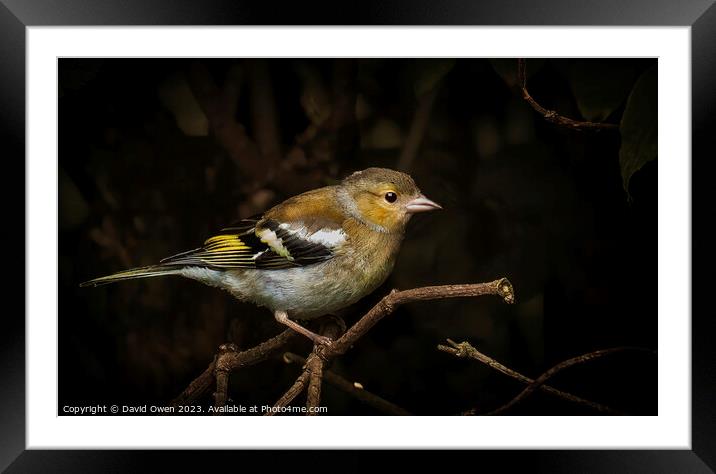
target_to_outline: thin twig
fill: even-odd
[[[225,406],[228,399],[228,385],[229,375],[231,370],[225,362],[225,360],[229,354],[233,354],[238,352],[238,346],[232,343],[227,343],[220,346],[216,358],[216,362],[214,370],[214,375],[216,382],[216,389],[214,393],[214,404],[215,408],[220,408]],[[221,414],[222,410],[216,410],[214,414]]]
[[[412,414],[408,411],[366,390],[359,384],[350,382],[350,381],[330,370],[323,371],[323,380],[335,387],[374,408],[386,414],[403,416]],[[300,364],[302,367],[307,361],[305,358],[293,353],[288,352],[284,354],[284,360],[289,363]]]
[[[194,379],[180,395],[170,402],[170,406],[192,405],[208,391],[214,381],[215,359],[214,360],[198,377]]]
[[[323,377],[323,367],[324,361],[319,357],[312,357],[310,363],[306,363],[306,370],[309,375],[309,380],[307,390],[306,403],[307,415],[316,415],[314,409],[320,405]]]
[[[217,368],[224,368],[230,371],[234,371],[240,368],[257,364],[266,360],[278,353],[297,335],[293,330],[287,329],[278,335],[256,346],[241,352],[227,352],[224,357],[217,360]]]
[[[536,379],[514,398],[510,401],[502,406],[485,414],[486,415],[497,415],[511,408],[535,391],[544,385],[547,380],[561,371],[567,368],[608,355],[628,351],[649,351],[648,349],[635,347],[616,347],[592,352],[575,357],[562,362],[556,365],[541,375]]]
[[[450,346],[438,345],[438,349],[445,352],[461,358],[471,358],[479,361],[500,372],[526,384],[531,384],[536,381],[519,373],[509,368],[492,358],[482,353],[467,342],[457,343],[448,338]],[[623,413],[601,404],[579,397],[567,392],[562,391],[548,385],[542,385],[538,388],[545,392],[574,403],[587,406],[597,411],[612,415],[622,415]],[[462,414],[467,415],[475,415],[476,409],[469,409]]]
[[[279,409],[287,406],[303,391],[307,384],[310,376],[310,373],[304,370],[299,376],[295,382],[279,399],[273,406],[274,409]],[[279,411],[275,410],[273,411],[268,411],[265,416],[272,416]]]
[[[526,59],[517,59],[518,77],[518,84],[520,88],[523,99],[529,103],[533,109],[545,118],[549,122],[575,130],[594,130],[609,129],[614,130],[618,129],[618,125],[609,123],[604,123],[585,121],[578,121],[562,116],[555,111],[544,108],[538,103],[534,99],[527,90],[527,86]]]
[[[306,361],[306,369],[309,373],[309,383],[307,389],[307,395],[306,406],[308,415],[316,415],[317,411],[314,409],[320,406],[321,394],[323,379],[325,359],[321,356],[321,348],[314,346],[314,351],[317,357],[313,357],[311,361]],[[341,326],[335,322],[331,321],[324,325],[320,332],[323,335],[333,340],[340,335]]]

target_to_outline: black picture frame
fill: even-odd
[[[713,114],[716,103],[716,9],[713,0],[680,1],[560,0],[547,3],[521,0],[467,2],[416,0],[407,5],[394,1],[363,1],[352,4],[333,3],[329,5],[299,2],[279,6],[273,2],[249,2],[233,0],[175,1],[147,0],[0,0],[0,131],[3,170],[8,182],[25,182],[25,30],[27,26],[59,25],[464,25],[691,26],[692,67],[692,181],[695,191],[707,189],[703,180],[710,179],[716,145]],[[705,271],[714,257],[713,234],[706,220],[695,220],[698,209],[713,215],[708,194],[693,193],[692,237],[693,269],[692,286],[693,304],[692,321],[692,450],[642,451],[495,451],[463,452],[450,463],[463,462],[458,458],[469,455],[472,466],[484,465],[483,460],[499,462],[501,469],[527,464],[534,470],[553,472],[712,472],[716,471],[716,402],[716,346],[711,340],[716,328],[713,311],[704,310],[711,279]],[[246,452],[162,452],[25,450],[25,338],[24,297],[18,309],[6,298],[0,333],[0,468],[13,472],[138,471],[160,459],[166,472],[174,465],[188,467],[208,455],[216,463],[238,456],[246,456]],[[5,264],[9,284],[4,295],[17,298],[25,292],[24,257],[31,249],[19,252],[19,242],[25,242],[24,189],[5,185],[3,213],[7,236]],[[331,451],[323,464],[367,466],[371,459],[360,453]],[[295,452],[283,457],[284,462],[305,462],[311,453]],[[276,462],[266,451],[254,453],[258,462]],[[425,453],[413,453],[412,457],[419,460]]]

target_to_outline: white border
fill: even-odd
[[[359,28],[292,27],[244,28],[104,27],[100,28],[28,27],[27,148],[27,448],[102,447],[335,447],[358,446],[366,447],[597,448],[690,448],[690,83],[690,28],[461,27]],[[659,197],[658,358],[659,416],[649,417],[269,417],[87,417],[57,416],[57,317],[57,248],[47,244],[47,229],[57,228],[57,101],[56,58],[60,56],[128,57],[143,56],[229,56],[439,56],[547,56],[659,56]]]

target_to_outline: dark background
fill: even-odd
[[[394,273],[385,285],[345,317],[349,323],[391,288],[487,281],[506,276],[513,282],[518,304],[509,307],[493,297],[410,304],[383,321],[333,365],[333,370],[417,414],[453,414],[471,407],[489,411],[510,399],[523,387],[477,362],[456,359],[435,349],[446,338],[470,341],[476,348],[532,378],[561,360],[593,350],[622,345],[656,348],[657,162],[651,161],[634,174],[626,193],[619,164],[623,138],[618,131],[580,132],[549,124],[522,100],[515,86],[516,60],[441,60],[108,60],[60,59],[59,64],[59,259],[59,407],[95,403],[167,403],[209,364],[218,345],[230,340],[245,349],[281,331],[269,311],[233,301],[229,295],[179,277],[134,281],[93,289],[79,289],[79,282],[129,267],[154,263],[163,257],[195,247],[220,226],[265,209],[289,196],[325,184],[370,165],[407,169],[428,196],[444,205],[445,211],[413,218]],[[530,93],[544,106],[569,117],[620,123],[637,80],[655,66],[655,60],[561,60],[528,60]],[[657,414],[656,357],[628,352],[573,368],[551,381],[556,387],[633,414]],[[276,359],[234,374],[230,392],[236,404],[272,404],[292,383],[300,369]],[[537,393],[510,414],[591,414],[586,410]],[[400,159],[414,119],[435,99],[421,146],[413,159]],[[367,414],[375,411],[328,386],[323,399],[331,414]],[[193,97],[203,91],[215,106],[207,113],[214,121],[211,128]],[[236,146],[237,122],[243,124],[257,148]],[[227,137],[215,128],[221,117],[231,117]],[[291,350],[305,355],[311,348],[307,341],[297,340]]]

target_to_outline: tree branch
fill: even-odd
[[[310,363],[306,361],[306,370],[310,373],[307,391],[307,397],[306,406],[308,415],[313,415],[317,414],[313,409],[320,406],[321,392],[323,380],[324,366],[325,359],[321,356],[320,347],[314,346],[314,351],[318,357],[314,357]],[[333,321],[324,325],[322,329],[321,334],[333,340],[340,335],[341,327]]]
[[[505,277],[488,283],[423,287],[402,291],[393,290],[383,298],[344,334],[329,346],[315,345],[307,360],[288,352],[283,358],[288,362],[303,363],[303,370],[294,383],[274,404],[274,408],[287,407],[303,390],[307,390],[306,405],[308,414],[314,414],[312,409],[320,405],[322,383],[324,379],[347,393],[385,413],[406,415],[407,411],[365,390],[324,368],[325,363],[335,357],[343,354],[359,339],[384,317],[394,312],[397,307],[410,302],[461,297],[499,295],[509,304],[515,301],[513,286]],[[172,402],[173,406],[192,403],[206,393],[212,382],[216,381],[215,406],[222,407],[228,399],[228,376],[234,370],[264,361],[283,348],[296,334],[289,329],[257,346],[242,352],[233,344],[223,344],[211,364]],[[523,383],[529,385],[510,402],[487,414],[492,415],[504,412],[538,389],[563,399],[609,414],[622,414],[616,410],[544,384],[547,380],[565,368],[613,353],[628,350],[644,350],[639,348],[623,347],[593,352],[564,361],[533,380],[481,353],[467,342],[456,343],[448,338],[449,346],[439,345],[438,349],[456,356],[475,359]],[[342,328],[334,321],[324,325],[320,332],[333,339],[339,334]],[[275,410],[267,412],[267,416],[280,412]],[[475,410],[469,410],[464,414],[475,414]]]
[[[214,375],[216,382],[216,389],[214,393],[214,404],[215,408],[225,407],[228,397],[228,383],[230,371],[224,362],[226,354],[232,354],[238,352],[238,347],[232,343],[227,344],[223,344],[219,347],[219,351],[217,355],[217,363],[214,369]],[[217,410],[214,414],[220,414],[221,410]],[[221,365],[219,365],[218,361],[222,361]]]
[[[438,345],[438,349],[445,352],[461,358],[471,358],[479,361],[500,372],[526,384],[531,384],[535,381],[527,377],[522,374],[507,367],[490,357],[480,352],[467,342],[457,343],[449,339],[447,340],[451,347],[443,345]],[[562,391],[548,385],[541,385],[540,390],[569,401],[588,406],[600,412],[616,415],[621,413],[606,406],[578,397],[567,392]],[[475,414],[475,410],[471,409],[462,414],[471,415]]]
[[[505,277],[488,283],[436,286],[417,288],[403,291],[393,290],[369,310],[366,314],[331,345],[315,345],[307,359],[291,353],[284,353],[285,362],[302,364],[303,369],[293,384],[277,401],[267,415],[278,413],[306,389],[306,414],[316,414],[313,409],[320,406],[322,384],[324,380],[369,405],[385,413],[396,415],[409,415],[407,411],[398,406],[364,390],[362,386],[351,382],[325,368],[325,364],[333,358],[343,354],[378,322],[401,305],[410,302],[461,297],[470,297],[486,295],[499,295],[509,304],[514,303],[515,299],[513,286]],[[252,348],[242,352],[233,344],[225,344],[220,347],[213,361],[170,405],[174,406],[193,403],[207,391],[212,382],[216,381],[215,406],[220,408],[227,402],[229,374],[236,369],[255,364],[267,359],[282,349],[296,334],[288,328],[282,333]],[[632,347],[620,347],[591,352],[559,363],[537,378],[533,380],[480,352],[467,342],[457,343],[448,339],[449,346],[438,345],[438,349],[458,357],[475,359],[527,385],[525,389],[509,402],[485,415],[496,415],[508,410],[536,391],[540,390],[562,399],[585,406],[606,414],[619,415],[623,413],[606,406],[557,389],[546,384],[547,380],[566,368],[614,353],[632,350],[645,351],[647,349]],[[336,338],[346,326],[335,319],[324,324],[319,332],[332,339]],[[475,409],[462,413],[468,415],[477,414]]]
[[[372,308],[341,337],[330,346],[326,348],[325,355],[327,359],[343,354],[359,339],[365,334],[377,323],[386,316],[394,312],[397,307],[410,302],[462,297],[473,297],[487,295],[497,295],[502,297],[506,303],[511,304],[515,302],[514,290],[509,280],[504,278],[487,283],[454,285],[432,286],[401,291],[393,290]]]
[[[209,366],[197,377],[192,381],[182,393],[169,403],[169,405],[175,407],[185,405],[192,405],[204,395],[211,386],[215,379],[214,373],[216,356]]]
[[[306,370],[309,375],[306,400],[307,415],[315,415],[316,413],[312,412],[312,409],[320,405],[323,377],[323,365],[324,361],[319,357],[312,358],[310,363],[306,363]]]
[[[271,416],[280,412],[279,409],[287,406],[308,386],[306,403],[307,415],[316,415],[313,409],[320,406],[320,400],[323,376],[323,366],[327,359],[323,356],[324,346],[315,344],[313,350],[304,364],[302,372],[299,376],[296,381],[280,398],[274,405],[274,410],[268,411],[265,416]],[[319,333],[332,339],[338,336],[342,328],[342,322],[334,321],[328,321],[321,329]]]
[[[342,391],[352,396],[362,402],[384,413],[391,415],[411,415],[411,413],[400,407],[364,389],[360,384],[351,382],[341,376],[330,370],[323,371],[323,380]],[[288,363],[293,363],[303,365],[308,361],[305,358],[293,353],[288,352],[284,354],[284,360]]]
[[[211,364],[195,379],[189,385],[183,392],[169,404],[173,406],[192,404],[204,395],[215,381],[217,382],[217,390],[215,396],[215,402],[216,406],[222,406],[227,399],[228,377],[229,373],[240,368],[257,364],[266,360],[283,349],[297,335],[294,331],[287,329],[278,335],[258,345],[240,353],[235,344],[223,344],[220,348]]]
[[[335,357],[344,354],[355,342],[369,331],[374,325],[401,305],[409,302],[451,298],[456,297],[471,297],[492,294],[501,296],[507,303],[514,303],[514,291],[512,285],[505,277],[488,283],[434,286],[418,288],[402,291],[393,290],[380,301],[341,337],[331,345],[325,346],[314,345],[313,351],[308,358],[303,371],[296,381],[282,397],[273,405],[275,410],[269,411],[266,415],[272,415],[279,412],[278,408],[283,408],[293,401],[306,387],[312,377],[322,379],[323,364]],[[320,391],[317,387],[318,381],[313,384],[313,392],[309,394],[307,403],[311,406],[316,406],[320,397]]]
[[[518,77],[518,83],[523,99],[529,103],[535,111],[536,111],[548,121],[555,124],[578,131],[585,130],[595,130],[608,129],[615,130],[619,128],[617,124],[591,122],[587,121],[579,121],[559,115],[556,111],[550,110],[543,107],[535,101],[528,91],[526,85],[527,81],[526,66],[526,59],[517,59]]]
[[[295,382],[279,399],[272,408],[277,409],[282,408],[287,406],[303,391],[307,384],[310,376],[309,372],[304,369]],[[278,412],[277,410],[275,411],[268,411],[264,416],[272,416]],[[311,357],[309,356],[309,361]]]

